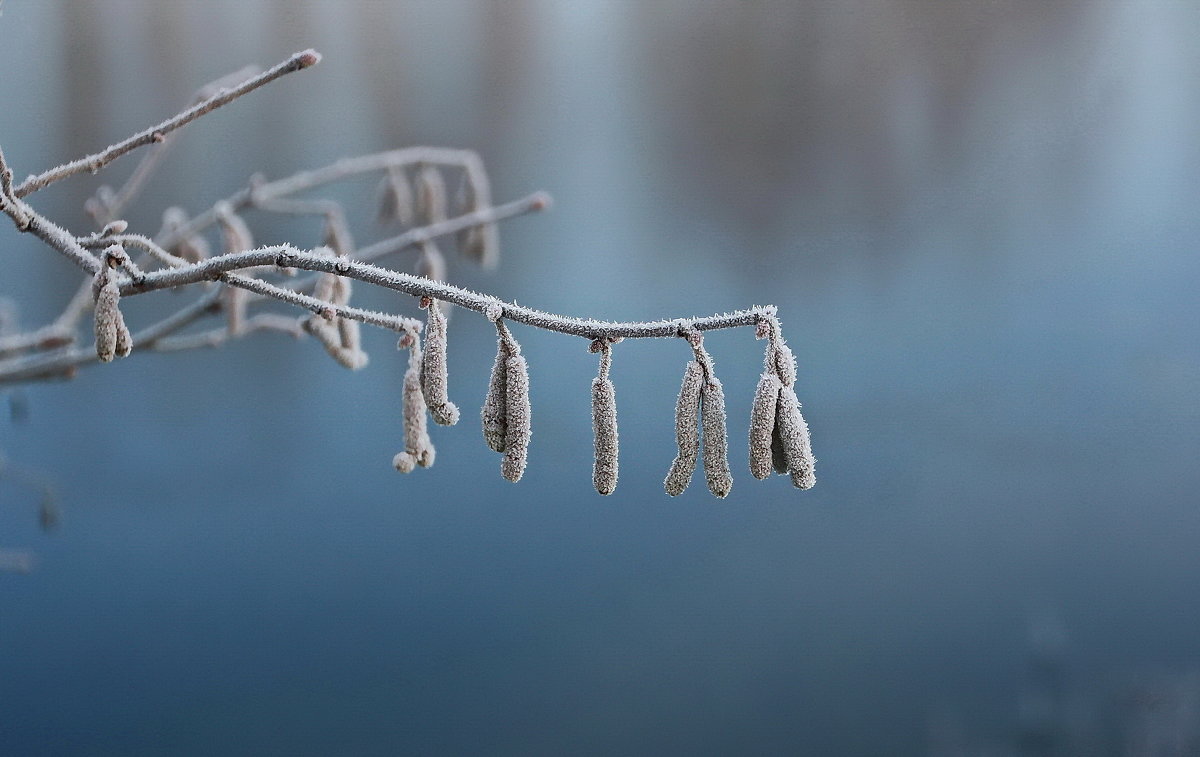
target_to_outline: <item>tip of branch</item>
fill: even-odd
[[[307,68],[315,65],[321,61],[322,55],[315,50],[310,48],[296,54],[293,58],[300,69]]]
[[[542,192],[538,192],[532,199],[530,205],[531,210],[536,211],[543,211],[549,209],[553,203],[552,197],[548,193]]]

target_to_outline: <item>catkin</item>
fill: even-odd
[[[773,426],[770,449],[772,466],[773,470],[778,474],[787,474],[788,468],[784,442],[782,438],[779,424],[776,422]]]
[[[348,229],[343,221],[327,217],[322,234],[322,245],[329,247],[340,257],[352,254],[354,250],[354,243]]]
[[[360,367],[366,364],[366,355],[361,348],[361,335],[359,322],[353,319],[337,316],[336,323],[340,346],[343,350],[353,355],[352,360],[356,363],[361,363]],[[339,306],[344,306],[349,303],[352,293],[352,280],[346,277],[335,276],[332,284],[330,301]]]
[[[411,472],[415,466],[428,467],[433,464],[435,452],[427,431],[426,416],[427,408],[421,388],[421,355],[419,347],[413,346],[410,351],[409,366],[404,376],[402,402],[404,426],[404,442],[405,450],[397,454],[393,459],[393,465],[402,473]]]
[[[483,435],[489,448],[497,452],[505,452],[507,423],[506,398],[507,389],[506,385],[507,361],[512,355],[507,338],[502,334],[498,340],[498,347],[487,391],[481,413]]]
[[[699,362],[693,360],[688,363],[682,383],[675,414],[675,423],[678,451],[664,482],[665,489],[669,495],[676,496],[684,491],[690,483],[699,453],[700,438],[698,430],[698,415],[700,408],[701,392],[704,381],[704,372]]]
[[[525,357],[518,352],[509,357],[506,362],[505,400],[506,426],[504,454],[501,465],[502,476],[513,483],[519,481],[526,467],[528,447],[531,435],[531,410],[529,392],[528,366]]]
[[[427,241],[420,244],[421,253],[416,266],[416,274],[434,281],[445,281],[447,276],[445,258],[437,246],[431,241]]]
[[[127,357],[132,352],[132,336],[124,321],[123,316],[118,308],[116,312],[116,326],[115,353],[117,357]]]
[[[447,356],[447,323],[438,301],[430,299],[428,306],[428,318],[425,332],[426,336],[424,357],[422,362],[421,383],[426,402],[434,421],[441,425],[454,425],[459,419],[459,410],[448,398]]]
[[[447,192],[444,180],[440,171],[435,167],[428,165],[423,165],[417,170],[416,185],[416,214],[418,222],[424,224],[431,224],[445,220],[447,215]]]
[[[381,181],[377,193],[378,210],[377,219],[382,225],[397,222],[403,225],[410,225],[413,221],[414,212],[412,191],[403,169],[396,167],[390,167]]]
[[[254,245],[253,237],[248,226],[242,218],[234,213],[228,202],[221,202],[216,209],[217,219],[222,231],[222,245],[224,253],[229,254],[253,249]]]
[[[815,462],[812,452],[808,427],[800,411],[800,405],[794,391],[789,387],[785,387],[780,390],[776,424],[786,463],[787,470],[795,487],[802,489],[811,489],[815,484]]]
[[[592,413],[595,455],[593,480],[596,490],[602,495],[609,495],[615,490],[618,476],[618,431],[615,398],[615,388],[611,380],[605,376],[592,379]]]
[[[193,234],[180,238],[168,251],[190,263],[196,263],[209,257],[210,251],[207,240],[199,234]],[[188,221],[187,213],[178,207],[169,207],[163,213],[163,234],[175,235]]]
[[[760,480],[768,477],[772,469],[772,444],[776,423],[776,410],[781,384],[779,379],[774,373],[768,372],[761,376],[753,401],[749,434],[749,459],[750,471],[755,478]]]
[[[701,398],[701,426],[703,433],[703,446],[702,459],[708,488],[716,496],[720,498],[727,496],[732,487],[732,478],[727,455],[727,420],[722,383],[713,375],[702,387]]]
[[[104,362],[110,362],[118,355],[122,357],[127,355],[131,346],[129,335],[119,308],[119,288],[115,279],[108,275],[107,268],[100,275],[104,280],[96,291],[95,306],[95,321],[94,326],[97,357]]]

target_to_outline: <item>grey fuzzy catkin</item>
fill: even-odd
[[[618,454],[619,446],[615,394],[615,387],[608,377],[599,376],[592,380],[592,413],[595,456],[593,478],[595,488],[602,495],[609,495],[615,490],[618,476]]]
[[[422,358],[419,347],[413,346],[409,358],[409,365],[404,377],[402,401],[404,428],[404,443],[405,449],[394,457],[393,464],[401,473],[411,472],[416,466],[429,467],[434,462],[435,452],[427,430],[426,418],[427,406],[422,392],[420,379]]]
[[[429,165],[423,165],[418,168],[416,178],[416,216],[418,223],[425,224],[437,223],[446,219],[447,215],[447,189],[441,173],[436,167]]]
[[[703,435],[703,445],[702,458],[708,488],[716,497],[723,498],[728,495],[732,487],[732,477],[728,461],[727,422],[722,383],[714,376],[710,376],[702,388],[701,399],[701,424]]]
[[[501,467],[502,476],[513,483],[520,480],[526,467],[528,447],[531,436],[531,410],[529,394],[529,382],[527,362],[523,355],[518,353],[509,357],[506,362],[506,395],[505,400],[506,422],[505,447]]]
[[[210,257],[210,249],[207,241],[201,234],[192,234],[180,238],[168,251],[190,263],[195,263]],[[175,236],[179,230],[188,222],[188,216],[182,208],[176,207],[169,207],[164,211],[162,223],[163,227],[160,235]]]
[[[815,484],[815,460],[813,456],[808,427],[800,411],[800,405],[794,391],[789,387],[783,387],[780,392],[777,410],[777,427],[787,465],[787,469],[794,486],[800,489],[811,489]]]
[[[698,417],[700,409],[701,393],[704,382],[704,371],[699,362],[694,360],[688,362],[677,402],[675,417],[675,424],[678,452],[664,482],[665,489],[669,495],[676,496],[684,491],[690,483],[699,454],[700,437],[698,427]]]
[[[381,224],[399,223],[403,225],[411,225],[414,219],[413,193],[405,172],[400,167],[390,167],[381,180],[377,193],[378,212],[377,219]]]
[[[771,461],[773,470],[778,474],[787,474],[788,468],[784,442],[780,434],[780,428],[777,422],[773,426],[771,438]]]
[[[779,378],[772,371],[761,375],[753,401],[749,434],[749,464],[752,475],[757,479],[765,479],[770,475],[772,468],[772,443],[776,422],[776,410],[781,384]]]
[[[498,339],[497,351],[487,391],[481,412],[482,430],[485,441],[490,448],[497,452],[505,452],[507,422],[506,399],[507,388],[506,384],[507,362],[512,355],[508,340],[502,334]]]
[[[448,399],[447,346],[447,323],[438,301],[430,299],[428,306],[428,317],[425,333],[425,349],[422,362],[421,381],[422,390],[434,421],[441,425],[454,425],[459,419],[459,409]]]
[[[103,362],[111,362],[116,356],[125,357],[131,352],[132,343],[119,308],[119,288],[115,279],[104,268],[98,276],[104,279],[96,291],[94,332],[97,356]]]

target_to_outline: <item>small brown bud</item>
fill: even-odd
[[[320,62],[322,58],[321,54],[313,49],[308,49],[298,53],[295,57],[295,61],[299,68],[307,68],[315,65]]]

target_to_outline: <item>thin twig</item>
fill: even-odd
[[[231,89],[223,89],[208,99],[189,108],[155,126],[146,129],[102,151],[62,165],[38,175],[29,177],[20,185],[15,188],[15,196],[19,198],[41,189],[57,181],[86,171],[94,174],[106,165],[116,159],[141,146],[159,142],[169,133],[265,84],[292,72],[307,68],[319,62],[321,57],[316,51],[309,49],[295,54],[285,61]]]

